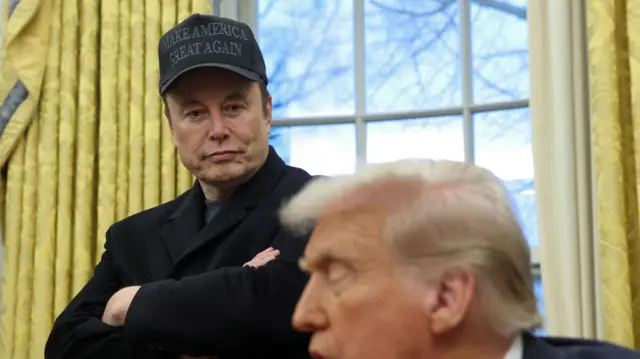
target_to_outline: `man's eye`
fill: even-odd
[[[351,273],[350,269],[346,265],[338,263],[333,263],[328,266],[327,271],[327,277],[329,282],[334,283],[340,282],[344,279]]]
[[[236,113],[240,111],[244,108],[244,106],[240,104],[228,104],[230,105],[226,105],[224,109],[226,113]]]
[[[198,120],[202,118],[204,114],[205,113],[201,110],[194,110],[187,112],[186,117],[187,119],[194,120]]]

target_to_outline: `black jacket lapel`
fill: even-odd
[[[178,272],[178,267],[183,263],[195,252],[205,246],[218,244],[226,234],[244,220],[252,209],[258,205],[271,191],[279,181],[284,172],[285,164],[271,147],[266,162],[254,175],[251,179],[237,189],[233,196],[224,204],[216,216],[200,230],[195,233],[189,232],[189,236],[184,235],[183,240],[185,244],[182,251],[174,263],[170,273]],[[194,227],[195,221],[188,223],[184,216],[188,213],[190,218],[195,215],[196,205],[185,206],[184,212],[179,216],[180,220],[171,225],[173,235],[181,233],[183,225],[189,226],[189,231]],[[205,201],[201,188],[197,184],[198,192],[194,194],[190,200],[198,200],[199,209],[198,219],[203,222]],[[170,241],[175,246],[175,241]]]
[[[560,355],[556,349],[552,346],[547,343],[542,339],[535,336],[529,333],[523,333],[523,359],[560,359]]]
[[[170,216],[168,220],[161,229],[162,236],[171,258],[174,264],[184,254],[190,242],[201,230],[204,223],[205,199],[201,188],[197,180],[190,191],[183,195],[184,198],[180,205]]]
[[[193,237],[189,241],[181,257],[175,262],[173,267],[170,271],[170,275],[179,271],[179,267],[184,263],[188,262],[189,257],[206,246],[217,246],[224,235],[242,221],[246,217],[247,213],[243,208],[231,208],[229,204],[225,204],[220,210],[218,214]]]

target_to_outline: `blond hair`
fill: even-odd
[[[285,204],[279,214],[284,226],[298,233],[309,232],[317,219],[328,211],[347,204],[344,199],[355,196],[360,203],[383,203],[389,208],[383,236],[406,263],[423,270],[418,272],[424,276],[451,265],[461,266],[473,273],[477,281],[477,292],[486,312],[486,316],[497,331],[506,336],[539,327],[541,322],[534,293],[530,262],[529,248],[516,216],[506,188],[494,174],[484,168],[461,162],[425,160],[406,160],[365,167],[353,175],[319,179],[312,182]]]

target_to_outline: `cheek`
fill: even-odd
[[[195,131],[180,129],[176,129],[174,132],[174,142],[179,154],[183,159],[188,160],[198,155],[201,150],[203,142],[205,136],[202,135],[202,131]]]
[[[398,284],[390,283],[386,285],[366,286],[336,300],[333,325],[334,335],[339,342],[345,358],[397,358],[409,353],[414,353],[421,350],[424,342],[427,338],[427,323],[423,321],[424,315],[416,301],[412,301],[406,292]]]
[[[230,132],[234,134],[236,138],[246,145],[257,144],[261,144],[268,139],[268,131],[265,123],[263,117],[253,117],[246,120],[237,122],[230,126]]]

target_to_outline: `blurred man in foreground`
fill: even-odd
[[[307,358],[308,336],[295,332],[291,325],[293,310],[308,278],[297,266],[305,242],[282,231],[276,215],[281,202],[299,190],[311,178],[307,172],[286,165],[268,144],[272,112],[272,100],[267,90],[267,79],[264,60],[253,34],[246,24],[223,18],[196,14],[185,20],[163,36],[159,45],[160,71],[160,92],[165,102],[165,112],[177,151],[183,164],[197,179],[192,189],[174,200],[122,220],[109,229],[103,256],[92,277],[55,322],[45,350],[46,359],[128,359],[196,357],[245,358]]]
[[[309,349],[314,358],[366,359],[426,358],[433,359],[625,359],[640,358],[638,353],[606,343],[573,339],[538,338],[530,331],[541,324],[534,294],[529,262],[529,248],[510,205],[506,190],[498,179],[488,171],[469,164],[443,161],[408,161],[369,167],[352,176],[322,179],[313,182],[295,196],[280,212],[284,226],[303,234],[315,225],[301,264],[312,274],[293,316],[293,326],[302,331],[314,332]]]

